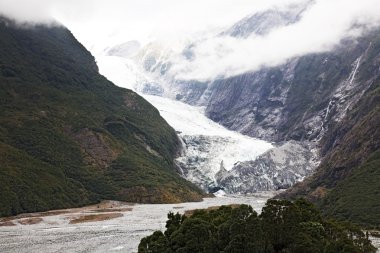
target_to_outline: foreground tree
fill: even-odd
[[[223,206],[216,210],[197,210],[189,217],[184,215],[169,213],[165,234],[158,230],[149,236],[142,239],[139,245],[138,253],[251,253],[374,253],[376,250],[361,230],[352,224],[344,223],[323,219],[319,211],[310,203],[301,199],[294,202],[283,200],[269,200],[259,216],[250,206],[244,205],[234,208],[227,206]]]

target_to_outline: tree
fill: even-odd
[[[242,205],[234,208],[223,206],[216,210],[196,210],[190,218],[184,215],[169,213],[165,233],[158,231],[140,241],[139,253],[154,253],[158,252],[167,253],[297,253],[374,253],[376,250],[361,230],[352,224],[333,221],[323,219],[319,211],[310,203],[301,199],[294,202],[279,200],[268,200],[259,216],[250,206]]]

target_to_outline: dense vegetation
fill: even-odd
[[[158,111],[141,97],[131,91],[117,87],[99,74],[93,57],[64,27],[19,27],[7,20],[0,17],[0,216],[58,208],[72,207],[96,202],[103,199],[111,199],[144,202],[175,202],[201,200],[202,193],[199,189],[183,179],[177,174],[173,160],[179,148],[179,142],[174,130],[161,118]]]
[[[165,232],[157,231],[141,240],[138,250],[139,253],[173,253],[201,252],[248,253],[299,253],[357,253],[361,252],[366,253],[376,252],[365,234],[359,228],[347,223],[341,223],[330,220],[324,220],[319,212],[314,206],[304,200],[300,199],[293,202],[282,200],[269,200],[259,216],[250,206],[242,205],[237,208],[223,206],[216,210],[197,210],[190,218],[184,215],[169,213]]]

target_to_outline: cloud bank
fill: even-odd
[[[146,43],[154,39],[175,39],[180,36],[186,36],[204,30],[210,30],[220,27],[227,26],[253,11],[267,8],[275,2],[286,1],[290,0],[179,0],[62,0],[0,0],[0,14],[15,19],[20,22],[37,23],[47,23],[57,20],[67,26],[79,39],[86,46],[111,45],[129,40],[136,40]]]
[[[55,19],[67,26],[74,34],[80,42],[96,55],[101,53],[107,47],[132,40],[137,40],[143,45],[155,40],[164,41],[174,52],[169,60],[173,63],[169,73],[177,79],[211,80],[220,77],[232,76],[259,69],[264,66],[274,66],[280,64],[293,57],[330,50],[344,38],[360,36],[365,30],[380,23],[380,0],[316,0],[303,14],[299,22],[278,28],[262,36],[252,35],[247,38],[238,38],[227,36],[215,36],[247,15],[267,10],[276,6],[281,9],[291,3],[298,4],[309,0],[166,0],[0,0],[0,14],[14,19],[20,22],[37,23],[52,23]],[[181,52],[188,41],[194,42],[192,49],[193,56],[191,60],[185,58]]]
[[[275,66],[284,63],[290,58],[307,54],[327,51],[333,49],[343,38],[359,36],[368,29],[380,24],[380,4],[378,0],[316,0],[303,14],[299,22],[276,29],[264,36],[252,35],[245,39],[226,36],[216,36],[203,41],[192,48],[194,56],[191,62],[179,54],[174,61],[171,73],[178,79],[185,79],[208,80],[220,77],[228,77],[259,69],[264,66]]]
[[[26,0],[23,1],[19,0],[0,0],[0,15],[2,15],[15,20],[21,23],[50,23],[54,21],[54,19],[51,14],[51,9],[52,5],[45,0],[34,0],[30,1]],[[50,1],[54,2],[55,0]]]

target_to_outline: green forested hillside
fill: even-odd
[[[0,18],[0,216],[28,212],[83,205],[105,199],[145,202],[171,202],[200,200],[202,194],[200,190],[177,175],[173,161],[180,145],[175,132],[160,116],[158,111],[141,97],[131,91],[117,87],[99,74],[93,57],[64,27],[49,27],[39,26],[26,28],[18,27],[8,20]]]

